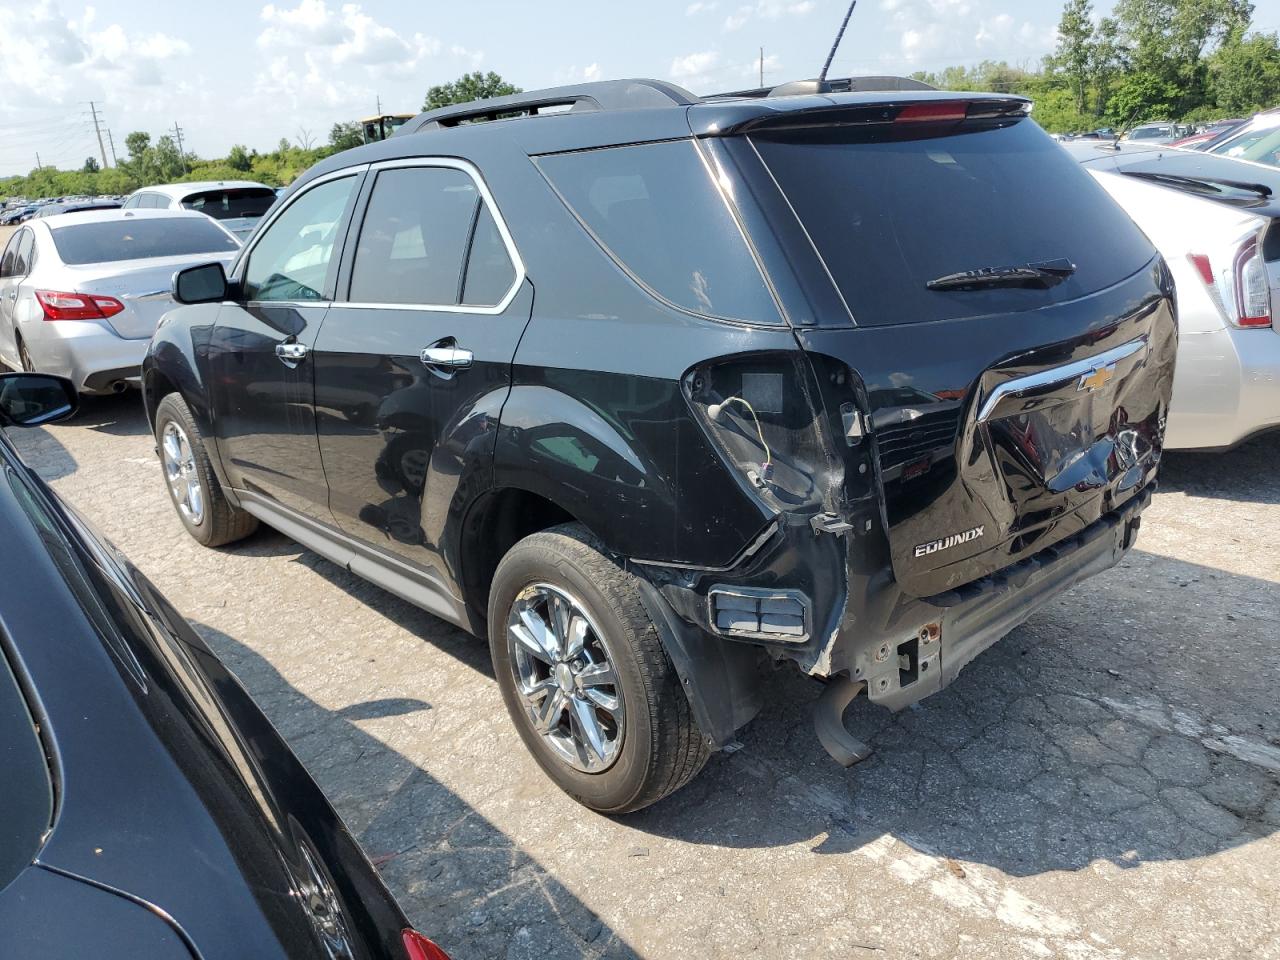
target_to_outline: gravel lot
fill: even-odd
[[[872,759],[847,772],[826,759],[812,732],[808,712],[818,687],[790,671],[776,674],[771,706],[741,734],[742,749],[715,757],[694,785],[644,813],[613,821],[580,809],[545,781],[508,724],[483,645],[267,530],[230,549],[205,551],[186,536],[169,505],[136,394],[90,403],[72,423],[15,435],[28,460],[168,594],[242,679],[336,803],[417,925],[461,960],[474,958],[1009,957],[1280,958],[1280,657],[1275,646],[1280,614],[1280,437],[1264,438],[1225,456],[1171,455],[1135,551],[1123,566],[1068,594],[975,661],[950,689],[895,717],[859,701],[849,721],[877,750]]]

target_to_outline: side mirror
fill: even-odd
[[[74,414],[78,407],[78,394],[72,382],[66,378],[38,373],[0,373],[0,426],[37,426],[66,418]]]
[[[223,265],[218,261],[184,269],[175,273],[172,283],[172,296],[174,301],[180,304],[196,304],[222,301],[228,297],[228,283]]]

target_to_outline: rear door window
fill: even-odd
[[[17,249],[13,266],[15,276],[23,277],[30,273],[33,262],[34,234],[28,229],[22,231]]]
[[[887,132],[827,126],[752,136],[752,142],[802,222],[859,325],[914,323],[1030,310],[1074,299],[1111,286],[1138,271],[1154,256],[1154,249],[1130,219],[1060,146],[1030,120],[994,127],[952,127],[950,135],[927,136],[915,130],[904,138]],[[929,280],[976,269],[1018,266],[1066,258],[1078,268],[1068,280],[1050,289],[999,288],[964,291],[927,289]]]
[[[633,278],[663,300],[694,313],[720,318],[775,324],[782,322],[778,310],[743,234],[695,145],[688,140],[601,149],[539,157],[538,166],[585,228]]]

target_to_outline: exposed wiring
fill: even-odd
[[[740,404],[749,412],[754,422],[759,440],[765,454],[764,465],[772,465],[772,458],[770,449],[764,438],[762,427],[759,418],[751,404],[742,397],[734,396],[708,408],[708,413],[712,420],[716,420],[723,408],[732,403]]]

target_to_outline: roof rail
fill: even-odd
[[[533,91],[507,96],[483,99],[432,110],[420,114],[399,128],[397,135],[455,126],[466,123],[537,115],[553,107],[558,112],[566,108],[574,112],[606,111],[692,105],[700,99],[685,89],[663,81],[647,79],[626,79],[587,83]]]
[[[736,99],[761,99],[769,97],[829,93],[929,90],[938,89],[928,83],[910,78],[891,76],[861,76],[845,78],[828,79],[824,81],[810,80],[792,81],[773,87],[764,87],[707,95],[703,100]]]

